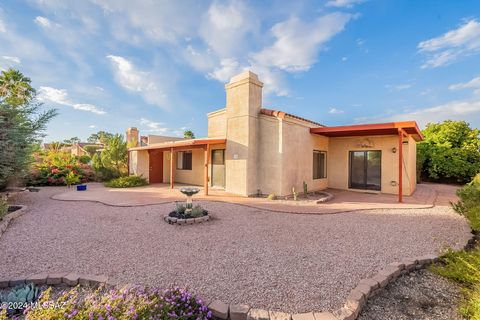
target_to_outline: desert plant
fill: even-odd
[[[185,213],[186,209],[186,208],[185,204],[180,203],[176,203],[175,205],[175,209],[174,212],[179,215],[183,215]]]
[[[294,186],[292,189],[292,192],[294,201],[297,201],[298,199],[298,191],[297,193]]]
[[[11,316],[23,313],[23,311],[28,305],[33,303],[37,301],[40,295],[40,290],[34,284],[30,283],[29,284],[21,285],[13,288],[8,294],[4,295],[0,295],[0,303],[6,303],[8,307],[7,314]]]
[[[270,193],[267,198],[269,200],[275,200],[276,199],[276,195],[274,193]]]
[[[192,209],[190,215],[195,218],[197,217],[201,217],[205,215],[206,215],[207,211],[200,206],[201,205],[195,205]]]
[[[308,186],[306,182],[304,180],[303,183],[303,192],[305,196],[308,194]]]
[[[143,176],[129,175],[131,176],[121,177],[117,178],[105,183],[106,187],[117,188],[127,188],[134,187],[143,186],[148,184],[148,182]]]

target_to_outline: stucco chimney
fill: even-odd
[[[129,127],[126,132],[126,140],[129,147],[137,147],[138,145],[139,136],[139,132],[137,128],[135,127]]]
[[[226,190],[233,193],[240,194],[248,196],[257,193],[257,156],[258,132],[259,128],[258,121],[258,117],[262,103],[262,91],[263,83],[259,81],[258,76],[254,73],[250,71],[246,71],[236,76],[232,77],[229,83],[225,85],[226,91],[226,118],[227,124],[226,141]]]

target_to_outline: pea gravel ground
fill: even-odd
[[[462,247],[469,237],[469,230],[464,220],[448,207],[410,210],[376,210],[324,215],[295,214],[268,212],[233,204],[202,202],[214,218],[205,224],[181,226],[167,225],[161,217],[173,209],[173,204],[167,204],[138,207],[114,207],[92,202],[68,202],[53,200],[49,197],[66,189],[55,187],[41,188],[39,193],[24,193],[15,201],[29,206],[29,211],[12,223],[0,240],[0,278],[47,272],[75,271],[79,273],[102,274],[116,281],[165,287],[173,284],[187,287],[207,300],[220,299],[226,302],[246,303],[253,307],[292,312],[332,310],[341,306],[349,291],[363,278],[371,276],[387,264],[404,258],[437,252],[447,247]]]

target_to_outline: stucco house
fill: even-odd
[[[146,176],[150,183],[169,183],[173,189],[175,183],[203,186],[207,195],[209,188],[218,188],[230,193],[245,196],[261,194],[290,195],[293,187],[298,191],[303,190],[303,182],[307,183],[309,191],[330,188],[398,194],[400,202],[403,195],[411,195],[416,189],[416,143],[423,138],[415,121],[339,126],[328,126],[280,111],[262,108],[262,83],[254,73],[247,71],[232,78],[226,86],[226,107],[208,114],[208,137],[188,140],[150,135],[148,142],[129,149],[129,173]],[[138,142],[138,130],[130,127],[126,134],[129,141]]]

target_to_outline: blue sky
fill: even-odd
[[[264,107],[282,110],[329,125],[368,123],[397,120],[416,120],[422,127],[428,122],[448,119],[465,120],[480,128],[480,2],[476,0],[415,1],[353,0],[299,1],[211,1],[35,0],[28,1],[4,0],[0,4],[0,69],[15,67],[31,78],[39,98],[45,106],[58,108],[60,115],[49,124],[46,140],[60,140],[74,136],[84,139],[97,130],[123,133],[128,126],[137,126],[143,134],[180,135],[185,128],[193,130],[197,136],[205,136],[207,128],[206,113],[223,107],[225,102],[224,84],[229,78],[245,69],[252,69],[264,83]]]

